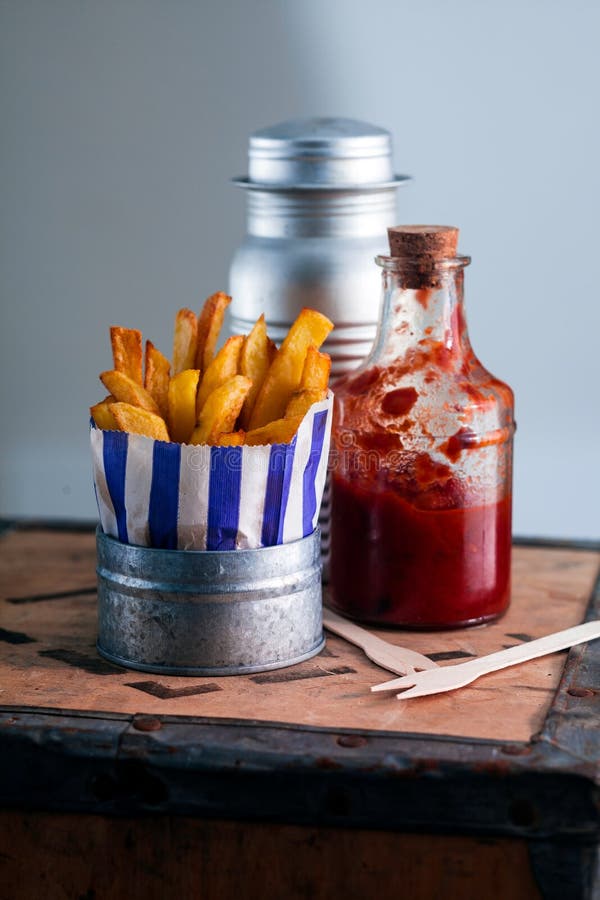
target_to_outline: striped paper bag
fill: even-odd
[[[326,399],[311,406],[291,443],[266,446],[196,446],[156,441],[143,436],[97,429],[93,423],[90,431],[95,492],[103,531],[124,543],[164,549],[199,550],[251,549],[285,543],[308,536],[316,528],[327,470],[333,401],[331,390]]]

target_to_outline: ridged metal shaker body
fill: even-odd
[[[386,246],[386,228],[396,220],[396,188],[408,178],[393,175],[390,133],[368,124],[344,119],[318,119],[287,122],[255,133],[249,141],[249,176],[235,181],[247,191],[247,237],[235,253],[230,268],[229,291],[232,297],[230,324],[231,333],[247,333],[261,313],[265,313],[270,336],[279,343],[302,308],[308,305],[325,313],[336,326],[324,348],[332,356],[332,377],[354,368],[368,353],[374,339],[379,313],[380,289],[378,273],[372,259]]]

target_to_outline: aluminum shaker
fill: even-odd
[[[386,228],[396,220],[396,191],[410,176],[393,174],[391,135],[386,130],[363,122],[341,118],[295,119],[256,131],[250,136],[248,176],[233,181],[247,192],[247,238],[234,254],[230,269],[229,292],[232,296],[230,333],[247,333],[264,311],[271,337],[279,343],[304,305],[321,310],[336,326],[324,348],[332,357],[332,377],[354,368],[368,353],[374,340],[379,311],[380,289],[372,258],[386,247]]]

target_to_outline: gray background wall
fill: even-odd
[[[467,284],[468,317],[473,343],[486,366],[512,384],[517,396],[515,532],[550,536],[593,537],[599,534],[599,301],[597,283],[600,134],[598,114],[600,6],[592,2],[475,2],[312,0],[225,0],[210,2],[139,0],[0,0],[0,388],[0,515],[90,517],[95,515],[88,457],[87,408],[104,394],[96,374],[109,366],[108,324],[137,326],[168,352],[174,310],[183,305],[198,306],[205,295],[225,286],[229,257],[243,233],[243,196],[226,183],[231,175],[244,173],[247,136],[254,128],[298,115],[342,115],[365,119],[393,130],[397,170],[415,175],[415,183],[400,194],[398,221],[442,221],[462,226],[461,249],[474,257]]]

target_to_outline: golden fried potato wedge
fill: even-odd
[[[304,417],[313,404],[326,398],[327,390],[302,390],[293,394],[286,408],[285,414],[285,418],[295,417],[299,416]]]
[[[239,446],[244,444],[245,440],[245,433],[242,429],[237,431],[228,433],[220,433],[214,443],[215,445],[222,446]]]
[[[100,374],[100,379],[110,393],[115,397],[116,401],[126,403],[159,415],[159,409],[156,403],[152,397],[143,387],[130,377],[116,370],[110,370]]]
[[[168,416],[169,430],[173,441],[181,443],[188,443],[196,422],[196,397],[200,371],[193,369],[187,369],[175,375],[170,380],[168,390],[168,402],[169,412]]]
[[[213,359],[217,342],[222,325],[226,308],[231,302],[231,297],[222,292],[217,292],[209,297],[205,302],[198,318],[198,335],[195,365],[200,371],[205,372]]]
[[[209,395],[221,385],[237,374],[241,350],[244,342],[244,336],[238,335],[229,338],[211,362],[202,377],[196,400],[196,420],[198,420],[202,409]]]
[[[234,426],[251,385],[250,379],[240,375],[236,375],[221,385],[209,395],[202,409],[196,427],[191,436],[189,443],[194,444],[215,444],[220,434],[231,432]]]
[[[185,370],[194,368],[197,347],[198,319],[192,310],[184,308],[178,311],[175,318],[173,350],[173,373],[177,374]]]
[[[272,363],[274,359],[278,352],[278,348],[274,341],[270,337],[267,340],[267,347],[268,351],[269,363]]]
[[[96,404],[90,408],[90,413],[96,425],[102,430],[119,430],[117,423],[111,410],[112,405],[116,402],[114,396],[110,395],[102,401]]]
[[[242,428],[247,428],[249,424],[256,397],[261,387],[272,360],[272,352],[270,346],[270,340],[267,335],[264,313],[255,324],[249,335],[245,338],[240,356],[240,373],[252,380],[252,387],[244,403],[240,417],[240,424]],[[276,353],[277,349],[273,343]]]
[[[110,329],[110,335],[114,365],[114,369],[125,374],[138,384],[142,385],[142,335],[139,330],[125,328],[113,325]]]
[[[312,345],[319,348],[333,327],[333,323],[322,314],[312,309],[304,308],[292,325],[278,352],[270,366],[256,400],[250,421],[250,429],[255,429],[283,416],[291,395],[299,389],[308,347]]]
[[[246,432],[245,444],[251,446],[257,445],[280,444],[290,443],[297,431],[302,420],[303,416],[295,416],[297,417],[283,418],[272,421],[261,427]]]
[[[158,415],[123,402],[116,402],[112,408],[119,430],[130,433],[142,435],[160,441],[169,441],[169,435],[165,421]]]
[[[165,420],[168,416],[168,389],[170,377],[170,364],[167,358],[155,347],[151,341],[147,340],[145,352],[145,374],[144,387],[153,398],[158,406],[161,415]]]
[[[317,348],[311,345],[307,350],[300,386],[302,390],[307,390],[326,391],[328,386],[331,364],[331,358],[328,354],[319,352]]]

